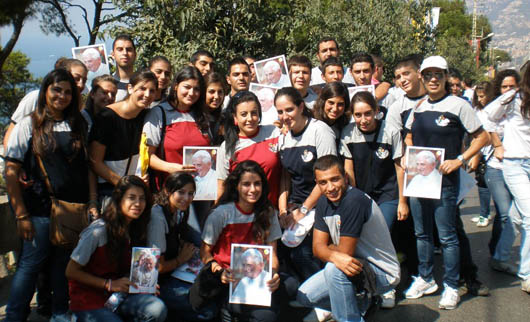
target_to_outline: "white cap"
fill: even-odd
[[[424,59],[422,63],[420,68],[420,72],[428,68],[438,68],[444,70],[448,70],[448,65],[446,59],[441,56],[431,56],[429,57]]]

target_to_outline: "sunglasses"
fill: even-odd
[[[427,81],[427,80],[431,80],[434,76],[437,80],[440,80],[444,78],[445,77],[445,73],[443,72],[426,72],[422,74],[422,78]]]

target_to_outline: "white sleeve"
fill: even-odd
[[[228,156],[227,158],[225,147],[226,145],[224,141],[223,141],[220,146],[218,150],[217,163],[217,178],[220,180],[224,180],[228,177],[229,171],[230,161]]]
[[[26,116],[26,117],[16,124],[9,138],[8,143],[7,150],[5,154],[6,158],[14,161],[18,161],[23,162],[26,153],[31,147],[29,146],[32,133],[32,121],[30,116]]]
[[[40,90],[34,90],[29,93],[23,97],[12,116],[11,117],[11,121],[16,124],[20,122],[26,116],[30,114],[35,110],[38,99],[39,94]]]
[[[317,158],[327,155],[337,155],[337,150],[335,138],[335,135],[332,129],[323,122],[320,121],[316,123],[320,125],[319,126],[316,131],[315,136],[316,150],[317,154]]]
[[[92,255],[96,250],[99,247],[106,243],[106,233],[105,226],[99,220],[94,222],[81,232],[78,244],[72,253],[70,257],[72,260],[83,266],[85,266],[89,262]]]
[[[219,236],[224,228],[226,206],[222,206],[217,208],[208,216],[204,226],[202,235],[202,239],[206,244],[211,245],[215,245]]]
[[[504,118],[507,109],[511,107],[515,100],[514,96],[516,94],[514,90],[511,90],[500,96],[484,108],[488,115],[489,120],[494,122],[498,122]]]
[[[161,109],[164,108],[163,105],[158,105],[149,110],[144,120],[144,124],[142,132],[146,133],[147,141],[147,145],[151,146],[156,147],[160,144],[161,138],[161,130],[163,125],[162,122],[162,113]]]
[[[349,149],[348,144],[351,140],[351,136],[353,135],[353,132],[355,125],[354,123],[350,123],[345,127],[343,128],[339,145],[339,152],[344,158],[351,159],[353,158]]]
[[[391,136],[392,144],[393,156],[393,160],[395,160],[402,157],[403,155],[403,141],[401,136],[401,132],[399,130],[395,129],[391,126],[390,125],[390,130],[389,132]]]

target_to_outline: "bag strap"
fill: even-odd
[[[162,120],[161,137],[159,145],[160,158],[163,160],[165,160],[165,152],[164,145],[166,130],[166,114],[164,109],[162,105],[159,105],[162,115]]]
[[[42,173],[44,177],[46,187],[51,197],[54,197],[54,193],[49,177],[45,168],[42,160],[40,156],[36,154],[36,158]]]

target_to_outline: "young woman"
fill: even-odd
[[[278,295],[276,291],[280,284],[278,272],[279,266],[276,251],[277,241],[281,236],[281,231],[275,211],[267,197],[269,189],[265,173],[261,167],[255,161],[247,160],[238,164],[226,179],[224,192],[213,212],[207,218],[202,236],[201,257],[205,264],[213,261],[211,268],[213,273],[222,271],[220,278],[222,283],[226,285],[226,296],[228,296],[228,283],[235,281],[230,271],[231,243],[237,243],[263,245],[269,245],[273,246],[272,263],[272,279],[266,282],[269,290],[273,292],[271,306],[267,307],[233,304],[226,305],[229,311],[241,316],[242,320],[259,321],[276,321],[280,304]]]
[[[79,322],[88,321],[120,321],[124,320],[165,321],[167,310],[163,302],[152,294],[128,294],[124,300],[114,312],[103,305],[112,294],[117,292],[128,293],[131,282],[128,277],[130,272],[131,254],[131,249],[136,246],[145,247],[146,241],[147,225],[150,219],[151,197],[147,187],[139,177],[133,176],[124,176],[117,183],[108,207],[104,211],[102,218],[95,221],[81,233],[80,239],[72,254],[66,270],[66,275],[69,281],[70,300],[70,308]]]
[[[91,133],[90,155],[92,160],[92,169],[98,177],[98,192],[100,199],[107,198],[111,195],[114,187],[122,176],[136,172],[143,121],[146,112],[153,100],[157,87],[157,79],[151,71],[143,71],[134,74],[128,85],[128,97],[124,100],[105,107],[95,116],[94,123]]]
[[[342,82],[333,82],[331,83],[326,83],[313,107],[313,111],[315,118],[324,122],[333,129],[334,132],[337,139],[339,140],[342,129],[349,123],[352,113],[350,107],[350,100],[347,88]]]
[[[215,309],[206,309],[199,312],[193,311],[188,299],[188,292],[183,292],[193,285],[170,276],[174,270],[192,258],[199,249],[192,242],[195,236],[190,236],[193,230],[188,229],[187,222],[189,217],[190,207],[196,191],[194,178],[188,173],[173,173],[166,178],[163,188],[156,198],[156,202],[151,211],[151,217],[147,230],[147,246],[160,248],[161,252],[159,263],[159,275],[160,297],[170,310],[175,310],[178,316],[188,321],[211,320],[215,315]],[[200,234],[198,237],[200,246]]]
[[[204,76],[206,89],[206,98],[207,116],[213,138],[212,145],[217,146],[223,141],[223,129],[221,119],[222,109],[224,98],[226,94],[226,88],[224,76],[216,72],[210,72]]]
[[[187,66],[177,73],[171,87],[170,93],[166,101],[155,108],[151,109],[145,118],[143,129],[147,136],[147,143],[149,147],[150,161],[149,166],[156,171],[156,190],[160,190],[164,178],[169,174],[175,172],[193,172],[197,170],[191,165],[183,165],[183,146],[210,146],[209,125],[204,110],[205,86],[203,77],[195,67]]]
[[[167,98],[167,90],[169,86],[171,80],[172,72],[172,66],[170,62],[166,57],[162,56],[155,56],[149,61],[148,66],[149,70],[154,73],[158,81],[158,85],[157,90],[155,93],[153,102],[151,104],[150,108],[154,107],[158,105]]]
[[[226,118],[224,125],[225,133],[225,141],[221,144],[217,161],[218,185],[218,196],[220,197],[224,191],[224,182],[228,176],[229,172],[233,170],[240,162],[247,160],[254,160],[263,168],[266,174],[270,189],[268,197],[273,206],[277,208],[279,195],[281,170],[281,166],[278,151],[278,139],[280,135],[280,131],[275,125],[259,125],[261,118],[261,108],[259,100],[253,92],[243,91],[237,93],[231,100],[225,112],[232,116]]]
[[[287,251],[290,260],[302,282],[320,270],[320,263],[313,256],[311,230],[314,219],[314,214],[312,210],[321,194],[320,190],[316,185],[313,170],[313,164],[319,157],[330,154],[336,155],[336,145],[333,130],[323,122],[311,117],[311,112],[307,109],[301,96],[297,90],[291,87],[287,87],[279,90],[276,94],[274,103],[276,107],[280,121],[289,129],[288,133],[279,139],[279,150],[281,162],[283,169],[281,184],[281,193],[279,201],[279,216],[284,228],[291,228],[298,227],[306,230],[307,236],[294,235],[293,229],[287,229],[282,240],[286,246],[293,247]],[[300,226],[296,224],[304,218]]]
[[[503,163],[503,175],[506,183],[514,199],[513,203],[520,215],[522,220],[521,231],[522,242],[520,248],[521,260],[518,275],[522,280],[522,290],[530,294],[530,201],[528,191],[530,191],[530,70],[528,67],[523,76],[521,83],[520,90],[507,92],[497,100],[490,104],[486,109],[490,120],[500,122],[505,118],[504,137],[502,144],[504,148]]]
[[[410,198],[411,213],[414,219],[415,233],[417,238],[419,265],[419,274],[404,295],[408,298],[418,298],[426,294],[432,294],[439,288],[433,278],[433,227],[436,223],[442,247],[445,268],[444,289],[439,304],[439,308],[450,309],[455,309],[459,301],[458,284],[460,269],[460,246],[456,228],[458,217],[457,202],[459,182],[459,169],[466,161],[471,159],[489,140],[489,136],[483,129],[479,120],[467,101],[461,98],[449,95],[448,90],[448,70],[446,60],[440,56],[430,56],[423,61],[420,70],[423,82],[427,91],[428,99],[422,102],[412,113],[405,127],[411,131],[407,134],[406,145],[441,148],[445,148],[445,160],[440,166],[440,171],[443,175],[440,199]],[[468,149],[462,153],[462,144],[463,136],[467,131],[474,139]]]
[[[17,269],[13,279],[6,314],[6,321],[23,321],[27,318],[29,304],[33,296],[37,275],[47,257],[51,255],[52,312],[55,319],[65,316],[68,310],[67,282],[63,273],[70,254],[68,250],[51,245],[49,237],[50,212],[51,208],[49,193],[37,157],[41,159],[52,186],[55,197],[69,202],[84,203],[89,202],[88,167],[88,158],[86,150],[86,126],[78,108],[79,97],[73,77],[65,69],[56,69],[45,76],[41,86],[35,111],[21,120],[14,128],[7,147],[6,160],[6,172],[7,188],[11,204],[16,217],[18,234],[23,240],[21,255],[18,262]],[[31,185],[22,186],[19,179],[21,171],[25,172]]]
[[[102,75],[94,78],[91,84],[91,89],[88,95],[86,100],[85,107],[81,112],[88,124],[89,133],[93,124],[93,120],[95,115],[99,113],[103,108],[114,103],[117,91],[117,82],[112,76],[108,75]]]

